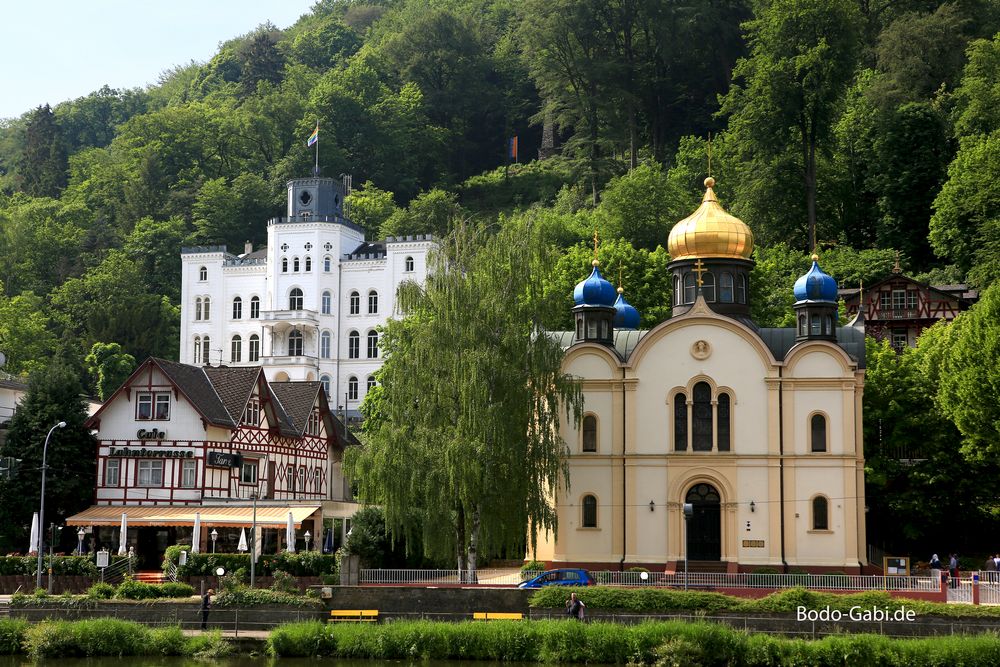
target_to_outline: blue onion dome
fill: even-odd
[[[592,262],[593,270],[589,277],[577,284],[574,290],[574,297],[575,305],[605,306],[610,307],[614,305],[616,297],[616,292],[614,286],[603,278],[599,270],[599,263],[596,259]]]
[[[627,302],[623,296],[623,288],[619,287],[617,290],[618,296],[614,305],[616,312],[614,319],[614,327],[620,329],[628,329],[633,330],[638,328],[640,321],[640,315],[636,308]]]
[[[793,292],[797,301],[820,301],[836,303],[838,299],[838,287],[835,279],[821,270],[818,264],[818,255],[813,254],[812,259],[812,266],[806,274],[798,278],[794,285]]]

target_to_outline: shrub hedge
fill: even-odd
[[[447,659],[558,663],[640,664],[661,667],[704,665],[803,665],[818,666],[868,665],[907,666],[938,665],[993,666],[1000,663],[1000,638],[995,635],[938,637],[926,639],[898,639],[869,635],[842,635],[811,641],[761,634],[748,634],[722,625],[705,623],[653,622],[629,626],[606,623],[579,623],[571,621],[510,621],[450,623],[415,621],[384,624],[345,624],[327,625],[317,622],[289,624],[272,630],[268,642],[270,654],[282,657],[333,657],[351,659],[406,660],[440,660]]]
[[[687,611],[708,613],[725,612],[745,612],[783,613],[794,612],[799,605],[814,609],[827,607],[845,612],[854,606],[887,608],[893,610],[904,608],[913,610],[918,615],[934,615],[955,617],[978,616],[1000,616],[1000,607],[981,605],[952,605],[905,598],[897,598],[884,591],[871,591],[849,594],[835,594],[796,588],[779,591],[758,599],[747,599],[718,593],[660,588],[626,588],[597,586],[574,589],[589,609],[621,610],[639,613]],[[536,591],[529,600],[529,606],[542,609],[563,609],[569,593],[565,588],[549,587]]]
[[[275,570],[286,572],[296,577],[309,576],[336,575],[338,571],[336,557],[332,554],[326,555],[319,552],[311,551],[299,553],[282,552],[277,554],[262,555],[258,560],[256,573],[261,576],[271,576]],[[183,576],[214,576],[216,569],[221,566],[229,573],[242,569],[249,573],[250,569],[250,561],[249,554],[192,553],[188,552],[186,565],[178,566],[178,575]],[[168,547],[165,557],[177,565],[180,550],[188,550],[178,545]]]
[[[96,577],[98,573],[94,560],[87,556],[53,556],[52,561],[53,574],[60,576],[89,576]],[[36,573],[37,567],[37,556],[0,556],[0,575],[32,575]],[[42,561],[47,570],[49,562],[49,557],[45,556]]]
[[[215,600],[215,605],[221,607],[239,607],[274,604],[303,607],[314,606],[320,606],[319,601],[313,598],[274,590],[250,588],[240,585],[220,592]]]
[[[169,656],[222,657],[231,653],[231,645],[223,640],[220,632],[206,633],[198,637],[185,637],[179,627],[151,628],[137,623],[115,619],[99,619],[79,621],[46,621],[33,625],[19,619],[0,619],[0,654],[27,654],[34,658],[55,658],[158,655]]]

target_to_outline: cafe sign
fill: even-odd
[[[194,454],[193,450],[183,450],[159,448],[148,448],[110,447],[110,451],[109,456],[113,458],[125,457],[146,458],[193,458]]]
[[[147,430],[143,429],[139,429],[136,434],[137,439],[142,441],[147,440],[161,440],[165,439],[166,435],[165,431],[154,429]]]

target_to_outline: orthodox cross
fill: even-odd
[[[696,261],[694,267],[694,271],[697,275],[697,284],[699,288],[703,286],[702,274],[707,270],[699,257]]]
[[[708,135],[707,150],[707,166],[708,176],[711,177],[712,175],[712,143],[711,134],[709,131]]]

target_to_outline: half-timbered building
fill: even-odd
[[[235,551],[241,530],[251,531],[256,504],[258,541],[265,553],[282,547],[289,514],[293,518],[301,548],[305,531],[310,531],[313,547],[322,546],[325,518],[350,518],[356,509],[339,468],[348,433],[332,411],[319,381],[269,383],[260,367],[218,367],[196,366],[152,358],[145,361],[88,422],[98,435],[97,482],[93,507],[67,520],[70,525],[93,526],[96,543],[117,548],[123,513],[127,524],[127,543],[153,566],[169,544],[197,542],[202,550]],[[199,535],[193,534],[196,515],[201,527]]]

